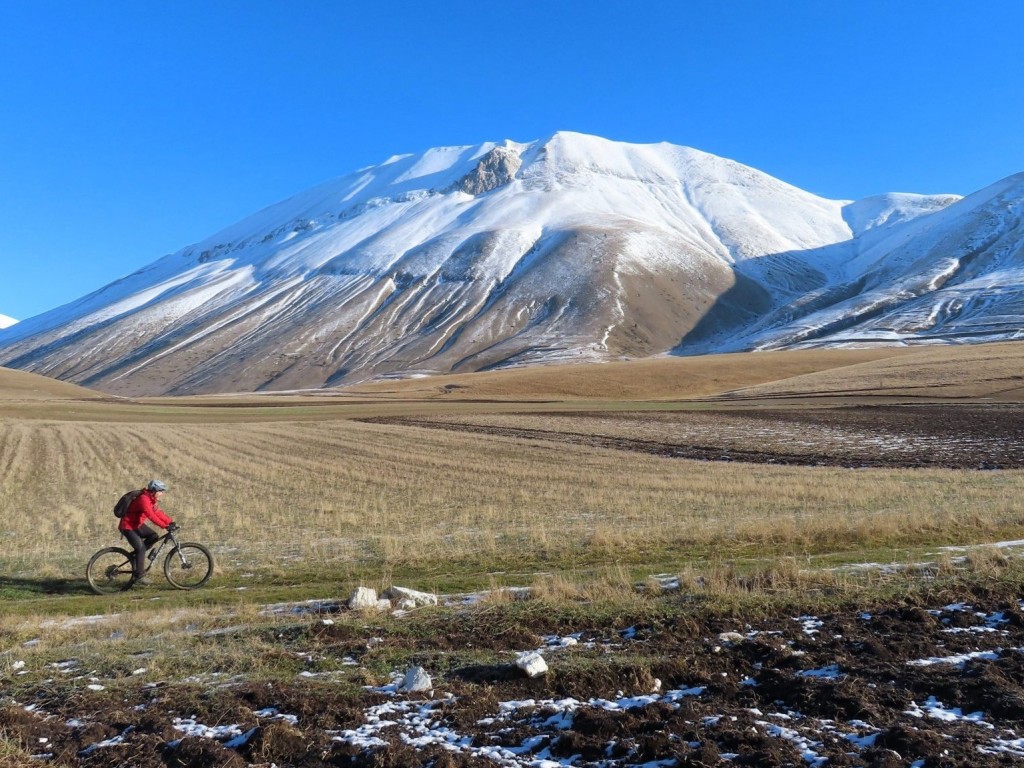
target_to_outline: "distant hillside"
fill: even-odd
[[[724,399],[771,399],[795,397],[890,397],[902,400],[933,399],[1003,402],[1024,402],[1024,341],[975,345],[920,347],[901,350],[901,354],[830,369],[826,368],[761,384],[735,388],[723,394]]]
[[[73,384],[22,371],[18,371],[0,367],[0,400],[80,400],[103,399],[105,395]]]
[[[551,365],[466,374],[376,382],[347,387],[342,392],[382,397],[451,400],[542,400],[549,399],[668,400],[694,398],[820,372],[828,373],[865,363],[912,354],[908,349],[884,348],[867,350],[807,350],[683,357],[666,357],[601,364]]]

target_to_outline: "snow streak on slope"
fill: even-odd
[[[0,314],[0,329],[6,328],[11,326],[17,323],[18,321],[5,315]]]
[[[784,327],[763,333],[750,345],[759,348],[880,343],[937,343],[1010,340],[1024,337],[1024,173],[996,183],[932,215],[910,223],[863,249],[847,268],[846,278],[858,286],[857,292]]]
[[[66,306],[0,331],[0,362],[125,395],[319,387],[383,376],[478,370],[510,365],[791,346],[1014,338],[1021,314],[1020,177],[1012,177],[970,197],[888,194],[855,202],[826,200],[730,160],[670,144],[634,145],[562,132],[545,141],[442,148],[392,158],[297,195]]]

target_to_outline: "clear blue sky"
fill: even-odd
[[[1024,168],[1024,1],[665,0],[661,2],[429,0],[355,2],[316,0],[0,0],[0,313],[23,319],[70,301],[313,184],[404,152],[494,140],[534,141],[563,128],[630,142],[670,141],[729,157],[824,196],[849,199],[889,191],[969,193]]]

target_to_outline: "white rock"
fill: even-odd
[[[392,586],[384,594],[386,597],[397,600],[402,600],[406,599],[414,601],[416,606],[433,605],[438,605],[438,599],[435,594],[425,593],[402,587]]]
[[[718,638],[721,643],[736,643],[743,642],[745,638],[742,634],[735,632],[724,632],[719,634]]]
[[[376,591],[374,589],[365,587],[358,587],[349,599],[347,604],[350,609],[355,610],[359,610],[376,609],[378,600]]]
[[[428,691],[433,689],[432,681],[429,675],[424,668],[418,666],[409,669],[406,674],[399,688],[401,690],[416,692]]]
[[[417,605],[415,601],[409,598],[403,598],[398,600],[396,604],[396,608],[403,610],[411,610],[417,607]]]
[[[533,678],[543,675],[547,672],[548,667],[543,657],[538,652],[526,652],[519,655],[516,661],[516,666],[525,672],[528,677]]]
[[[383,612],[387,612],[391,610],[392,606],[391,601],[386,598],[381,598],[377,600],[376,605],[377,610]]]

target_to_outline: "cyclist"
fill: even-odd
[[[155,479],[150,481],[129,507],[119,523],[118,528],[134,549],[135,553],[134,575],[136,584],[146,584],[145,573],[145,564],[146,552],[161,537],[145,524],[147,520],[162,528],[174,530],[177,526],[158,505],[167,488],[164,482]]]

